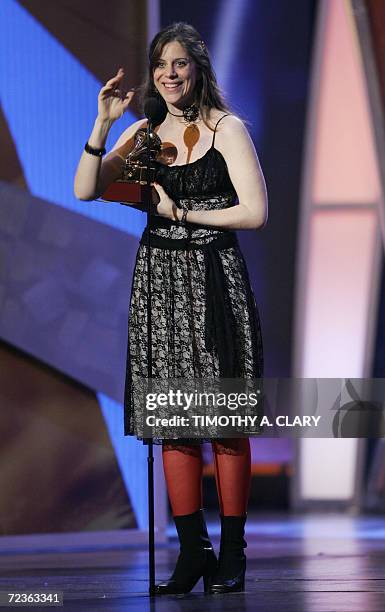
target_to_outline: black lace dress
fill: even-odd
[[[151,217],[151,254],[152,378],[263,378],[263,346],[259,315],[244,259],[239,247],[236,232],[188,223],[184,226],[161,217]],[[215,135],[214,131],[212,146],[203,156],[190,164],[171,166],[159,165],[157,180],[179,207],[194,210],[220,210],[236,204],[237,195],[230,179],[225,160],[219,150],[214,147]],[[124,435],[134,435],[145,444],[147,440],[143,432],[144,405],[136,397],[134,392],[136,382],[147,376],[147,231],[147,226],[142,236],[135,263],[128,320],[128,339],[126,377],[124,400]],[[171,443],[186,444],[207,442],[221,436],[219,431],[208,438],[176,438],[171,427],[165,438],[152,437],[154,444]],[[172,408],[166,405],[156,416],[172,416]],[[250,435],[259,435],[262,429],[257,425],[250,430]]]

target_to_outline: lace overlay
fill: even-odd
[[[154,378],[216,378],[230,371],[231,377],[258,378],[263,377],[263,344],[258,309],[250,284],[246,264],[236,240],[236,232],[189,224],[185,227],[165,219],[156,217],[152,219],[150,233],[160,243],[167,242],[167,248],[151,246],[152,372]],[[236,193],[231,183],[225,162],[219,151],[212,147],[207,154],[192,164],[162,168],[157,179],[179,207],[194,210],[217,210],[233,206],[236,202]],[[124,401],[124,435],[134,435],[145,443],[142,428],[145,408],[136,401],[134,391],[136,382],[147,375],[147,256],[146,227],[137,253],[132,286],[129,312],[126,381]],[[213,428],[208,438],[175,438],[171,426],[165,438],[153,438],[154,444],[162,444],[167,448],[178,448],[215,440],[220,452],[233,452],[225,439],[220,440],[220,433]],[[226,325],[231,326],[231,334],[221,333],[217,320],[218,305],[223,305]],[[157,407],[156,417],[172,417],[172,406]],[[189,248],[170,247],[169,240],[187,244]],[[235,338],[230,352],[226,343],[228,334]],[[261,434],[257,426],[247,431],[252,435]],[[214,303],[212,297],[213,293],[218,301]],[[230,239],[231,246],[226,246]]]

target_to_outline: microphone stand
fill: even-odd
[[[148,370],[148,378],[151,386],[152,372],[152,329],[151,306],[151,253],[150,249],[151,245],[151,234],[150,230],[151,226],[151,206],[152,202],[151,185],[151,150],[150,135],[152,126],[150,118],[148,116],[147,129],[147,174],[146,179],[147,215],[147,226],[148,230],[147,241],[147,348]],[[148,505],[149,557],[149,592],[150,596],[155,595],[155,556],[154,533],[154,468],[153,441],[150,437],[148,440],[148,454],[147,458],[148,476]]]

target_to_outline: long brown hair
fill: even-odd
[[[147,98],[160,95],[154,84],[153,73],[165,45],[173,41],[178,41],[185,49],[196,65],[199,77],[196,84],[195,97],[195,102],[198,106],[203,120],[207,127],[212,129],[209,123],[210,110],[214,108],[228,113],[231,112],[218,85],[216,77],[207,48],[196,29],[192,26],[184,22],[178,22],[170,25],[158,32],[150,44],[148,57],[149,61],[147,77],[141,87],[140,101],[143,106]]]

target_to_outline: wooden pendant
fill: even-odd
[[[199,140],[200,135],[200,131],[196,124],[192,124],[188,125],[184,132],[183,139],[187,149],[187,155],[186,164],[190,161],[193,148]]]

